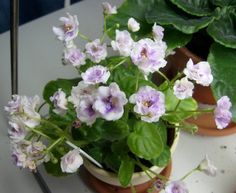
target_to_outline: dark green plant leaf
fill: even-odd
[[[160,167],[164,167],[169,163],[171,156],[170,148],[167,146],[165,146],[164,150],[162,152],[158,157],[151,160],[151,162],[152,164],[157,166]]]
[[[118,178],[122,186],[124,187],[128,186],[131,180],[132,176],[134,172],[134,167],[135,165],[132,159],[131,159],[127,156],[126,158],[121,161],[121,163],[118,174]]]
[[[129,128],[128,124],[123,121],[119,120],[117,121],[108,121],[103,124],[102,131],[102,138],[107,139],[105,140],[113,141],[122,139],[126,137],[129,133]]]
[[[104,162],[107,168],[112,170],[113,172],[118,173],[121,163],[121,160],[120,155],[118,155],[110,151],[107,151],[103,162]],[[108,146],[107,148],[109,148]]]
[[[157,128],[157,125],[153,123],[148,123],[140,121],[136,121],[134,125],[134,132],[131,133],[128,138],[128,145],[131,151],[136,155],[141,158],[143,158],[149,160],[153,158],[158,157],[163,150],[164,145],[160,134]]]
[[[97,147],[92,147],[86,148],[85,152],[86,150],[86,154],[87,153],[93,158],[100,163],[102,163],[103,157],[103,151],[101,147],[99,146],[95,146]]]
[[[234,0],[210,0],[212,3],[213,4],[217,6],[223,7],[228,6],[235,6],[236,5],[236,1]]]
[[[127,139],[125,138],[126,139],[119,140],[112,143],[111,148],[112,152],[114,153],[122,156],[125,155],[129,152],[129,148],[127,143]]]
[[[132,17],[136,19],[140,24],[140,29],[137,33],[132,34],[139,37],[147,36],[146,35],[151,32],[152,26],[153,25],[148,24],[145,19],[145,13],[154,2],[154,0],[148,0],[142,1],[144,0],[126,0],[118,9],[118,13],[107,17],[106,20],[106,29],[113,28],[113,30],[110,30],[108,34],[113,40],[115,36],[115,30],[114,26],[119,23],[119,30],[127,30],[127,23],[129,18]]]
[[[188,14],[187,14],[181,10],[176,8],[173,8],[174,5],[172,5],[163,0],[158,0],[152,8],[146,15],[147,22],[152,24],[156,22],[157,23],[161,25],[171,25],[175,27],[178,30],[182,32],[187,34],[191,34],[207,26],[213,21],[214,17],[213,16],[207,17],[209,16],[201,17],[194,17]]]
[[[211,15],[213,11],[211,7],[212,7],[209,1],[209,0],[176,0],[169,0],[181,9],[189,14],[199,16],[207,16]]]
[[[214,78],[212,85],[212,88],[215,98],[218,99],[223,96],[226,95],[230,98],[233,106],[231,110],[233,114],[233,121],[236,122],[236,93],[235,95],[236,87],[235,75],[236,73],[236,49],[227,48],[221,45],[214,43],[210,49],[210,53],[208,57],[208,61],[211,65],[212,71]]]
[[[218,43],[230,48],[236,48],[236,12],[234,13],[229,10],[231,9],[228,9],[224,10],[220,10],[224,12],[218,20],[218,18],[216,19],[208,26],[207,31],[212,38]]]
[[[76,86],[80,80],[81,79],[75,78],[77,79],[59,79],[52,81],[48,82],[44,88],[43,95],[44,100],[48,103],[51,104],[50,97],[60,88],[65,92],[68,97],[71,93],[72,86]]]

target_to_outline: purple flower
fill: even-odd
[[[85,45],[86,51],[87,56],[91,59],[90,60],[94,62],[94,63],[98,63],[103,60],[107,57],[107,51],[106,44],[101,44],[100,39],[97,39],[92,42],[90,42]]]
[[[203,171],[206,175],[214,177],[215,175],[216,177],[216,174],[217,168],[212,164],[207,155],[206,154],[205,159],[202,160],[198,167],[200,171]]]
[[[86,72],[81,74],[82,79],[83,79],[86,84],[91,84],[106,83],[109,77],[110,77],[110,73],[107,68],[100,65],[96,65],[96,66],[91,67],[86,70]]]
[[[187,193],[189,192],[187,188],[186,187],[185,183],[181,181],[172,181],[171,183],[166,186],[165,191],[167,193]]]
[[[53,27],[53,31],[59,40],[66,42],[68,42],[74,39],[77,35],[79,30],[78,29],[79,21],[78,23],[77,16],[75,15],[73,16],[68,13],[67,14],[68,17],[60,17],[59,19],[63,24],[61,26],[57,27]]]
[[[17,143],[23,140],[25,137],[27,133],[25,129],[21,124],[20,126],[20,122],[17,120],[11,120],[10,122],[9,120],[10,129],[8,131],[9,138],[10,138],[12,142]]]
[[[7,106],[3,107],[5,108],[3,109],[11,115],[15,113],[18,113],[20,110],[21,105],[22,105],[24,99],[25,98],[18,95],[13,95],[12,98],[13,99],[9,101]]]
[[[223,96],[217,101],[217,105],[214,111],[214,115],[216,124],[218,129],[222,129],[228,126],[228,125],[231,121],[232,117],[232,112],[231,114],[230,109],[232,105],[228,96]]]
[[[184,99],[191,97],[192,97],[194,86],[194,84],[192,82],[188,81],[188,80],[185,76],[185,78],[180,79],[182,80],[177,80],[175,83],[173,88],[175,96],[179,99],[181,100]]]
[[[161,116],[165,113],[165,98],[164,94],[159,91],[156,90],[149,86],[142,86],[138,91],[138,92],[130,96],[129,101],[134,104],[135,104],[134,108],[134,112],[135,112],[141,115],[141,120],[145,121],[146,122],[157,122]]]
[[[128,29],[133,32],[135,32],[139,31],[140,27],[140,25],[135,19],[131,17],[130,19],[129,17],[128,24]]]
[[[146,38],[147,39],[142,39],[135,43],[130,55],[133,63],[146,75],[147,75],[156,71],[158,71],[158,70],[166,65],[165,55],[166,45],[163,43],[156,42],[150,39]]]
[[[116,37],[115,41],[111,41],[111,45],[112,47],[115,51],[119,51],[120,55],[123,56],[129,56],[134,43],[132,38],[131,37],[130,33],[126,30],[122,31],[116,30]]]
[[[72,48],[68,49],[67,48],[64,52],[63,62],[66,64],[70,64],[74,66],[78,67],[85,64],[86,57],[85,53],[81,52],[80,49]]]
[[[117,14],[115,13],[117,13],[117,9],[116,6],[114,6],[112,7],[110,3],[106,2],[104,2],[102,3],[103,9],[103,11],[105,15]]]
[[[153,36],[155,41],[162,41],[163,37],[164,37],[164,33],[162,32],[164,32],[164,28],[161,26],[155,24],[157,23],[154,23],[152,30]]]
[[[60,89],[62,88],[58,89],[59,90],[55,92],[53,96],[50,97],[50,101],[54,104],[55,109],[53,111],[57,114],[64,115],[66,113],[67,109],[67,103],[66,94]]]
[[[96,94],[96,90],[95,85],[87,84],[83,82],[85,81],[80,81],[77,86],[73,87],[72,88],[71,92],[71,96],[68,97],[68,101],[72,102],[76,108],[80,103],[80,101],[84,99],[88,99],[88,98],[92,100],[94,100],[95,94]]]
[[[88,125],[92,125],[96,120],[96,119],[98,116],[98,114],[94,108],[93,109],[94,100],[92,100],[88,98],[86,99],[81,100],[79,104],[76,109],[77,114],[77,118],[82,122],[84,122]]]
[[[204,86],[209,86],[213,80],[213,77],[211,73],[211,69],[209,63],[204,61],[202,62],[200,62],[194,65],[193,61],[190,58],[189,61],[187,63],[186,67],[183,72],[187,77],[188,79],[195,80],[197,84],[200,84]]]
[[[165,182],[161,181],[163,180],[157,179],[154,183],[153,185],[155,189],[155,190],[160,191],[165,187]]]
[[[101,117],[109,121],[113,120],[117,120],[121,118],[124,112],[124,110],[123,106],[128,102],[126,98],[125,93],[120,90],[119,86],[115,83],[112,83],[108,86],[110,87],[100,86],[97,91],[97,95],[96,100],[93,106],[93,107],[96,111],[100,113]]]

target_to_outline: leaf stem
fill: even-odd
[[[50,151],[58,144],[65,139],[63,138],[65,137],[61,137],[59,138],[50,145],[47,149],[48,153]]]
[[[195,168],[189,172],[180,179],[180,181],[182,181],[192,174],[197,171],[199,171],[198,167],[196,168]]]
[[[122,60],[117,64],[113,67],[110,68],[110,72],[111,71],[118,67],[122,64],[127,61],[127,58],[125,58]]]
[[[170,81],[165,74],[158,70],[157,73],[163,77],[168,83],[169,87],[171,84],[171,82]]]
[[[178,100],[178,102],[176,106],[175,107],[174,111],[176,111],[179,106],[181,102],[181,100]]]
[[[41,110],[43,106],[47,104],[46,100],[45,102],[42,103],[39,107],[37,112],[41,112],[39,111]]]
[[[93,41],[89,38],[89,37],[85,35],[80,33],[79,31],[78,34],[82,39],[83,39],[89,42]]]

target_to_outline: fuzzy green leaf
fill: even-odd
[[[131,180],[132,176],[134,172],[134,167],[135,165],[133,161],[127,156],[126,158],[121,161],[121,163],[118,174],[118,178],[122,186],[124,187],[128,186]]]
[[[153,23],[157,22],[158,24],[165,25],[171,25],[173,26],[180,31],[187,34],[191,34],[207,26],[212,22],[214,18],[213,16],[197,17],[192,16],[188,14],[187,14],[181,10],[176,8],[172,7],[175,6],[163,0],[158,0],[152,8],[146,15],[147,22],[149,23]]]
[[[164,167],[169,163],[171,155],[170,148],[167,146],[166,145],[162,153],[158,157],[151,160],[151,162],[152,164],[160,167]]]
[[[211,9],[211,5],[209,1],[210,0],[187,0],[189,1],[183,0],[172,0],[170,1],[181,9],[189,14],[199,16],[207,16],[212,14],[213,10]]]
[[[231,99],[232,105],[233,121],[236,122],[236,97],[235,93],[236,89],[236,83],[235,79],[236,69],[236,49],[227,48],[221,45],[214,43],[210,49],[210,53],[208,57],[208,61],[211,65],[212,71],[214,78],[212,85],[212,88],[215,98],[218,99],[223,96],[226,95]]]
[[[207,31],[212,38],[218,43],[230,48],[236,48],[236,13],[234,13],[229,9],[230,10],[226,9],[227,10],[223,10],[224,14],[223,13],[219,19],[217,19],[208,26]]]
[[[159,132],[157,128],[157,125],[153,123],[148,123],[140,121],[136,121],[134,125],[134,132],[131,133],[128,138],[128,145],[131,151],[136,155],[141,158],[143,158],[149,160],[153,158],[158,157],[163,150],[164,144],[163,146],[163,141]]]

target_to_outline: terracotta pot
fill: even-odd
[[[111,188],[115,190],[117,190],[114,192],[131,193],[130,188],[125,188],[121,187],[121,185],[118,179],[116,174],[97,167],[93,164],[87,160],[84,160],[84,166],[89,173],[93,176],[91,180],[92,180],[91,185],[100,193],[106,193],[106,188]],[[131,181],[134,186],[135,186],[137,190],[140,189],[140,193],[147,189],[151,186],[153,182],[149,180],[151,179],[146,175],[146,173],[142,171],[143,172],[137,172],[133,174]],[[172,155],[175,150],[179,139],[179,132],[176,132],[174,128],[174,135],[173,133],[174,138],[172,142],[171,143],[171,153]],[[163,170],[166,168],[161,168],[156,166],[152,166],[150,169],[156,173],[159,173],[164,172],[165,175],[169,174],[171,169],[171,168],[170,164],[166,169],[167,170]],[[153,177],[155,176],[151,173],[149,174]],[[103,189],[103,186],[105,186],[105,189]],[[103,190],[105,191],[99,191],[101,190],[99,189]],[[112,191],[108,192],[112,193]]]
[[[235,123],[231,123],[228,127],[222,130],[217,129],[216,126],[214,119],[213,114],[207,113],[209,114],[204,114],[199,116],[196,120],[192,118],[188,120],[188,122],[196,124],[198,127],[198,131],[197,133],[201,135],[212,136],[222,136],[229,135],[235,133],[236,133],[236,125]],[[168,62],[172,65],[172,73],[176,75],[176,72],[181,71],[184,69],[186,64],[190,57],[192,59],[194,63],[198,63],[198,62],[202,61],[202,59],[187,49],[187,48],[183,47],[183,48],[176,49],[176,53],[168,58]],[[210,87],[206,87],[196,84],[195,85],[193,97],[199,104],[214,105],[216,104],[213,94]]]

